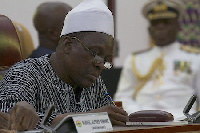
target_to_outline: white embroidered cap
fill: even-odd
[[[114,37],[114,27],[113,16],[111,12],[102,0],[84,0],[84,1],[74,8],[66,15],[63,28],[61,34],[61,36],[64,35],[71,33],[83,31],[94,31],[106,33],[106,34],[111,35]]]

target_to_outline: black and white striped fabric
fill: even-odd
[[[20,101],[26,101],[33,105],[38,113],[42,119],[46,110],[50,104],[54,104],[56,107],[55,112],[56,114],[63,113],[67,113],[86,112],[95,109],[99,108],[106,105],[112,105],[112,102],[108,100],[108,97],[104,94],[107,92],[106,87],[100,76],[96,81],[90,88],[83,88],[80,98],[79,102],[75,101],[75,96],[72,87],[61,80],[59,78],[53,70],[52,66],[50,64],[48,54],[39,58],[30,58],[20,62],[11,67],[0,82],[0,111],[4,112],[8,112],[9,109],[15,104]],[[49,122],[54,118],[52,117]]]

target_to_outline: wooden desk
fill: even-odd
[[[199,131],[199,133],[200,133],[200,124],[191,124],[189,125],[172,126],[155,126],[157,127],[153,126],[134,126],[118,127],[113,127],[114,130],[109,132],[105,132],[108,133],[178,133],[183,132],[181,133],[185,132],[190,133],[195,133],[193,132],[198,133],[194,131]]]

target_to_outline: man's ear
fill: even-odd
[[[62,47],[65,53],[67,53],[67,54],[71,51],[72,47],[72,42],[70,37],[69,36],[65,36],[65,38],[63,38],[62,43]]]

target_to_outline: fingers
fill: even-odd
[[[23,110],[22,110],[17,106],[15,106],[11,109],[10,109],[8,113],[10,114],[11,118],[11,129],[14,130],[18,130],[18,129],[23,118],[23,112],[24,114]]]
[[[31,121],[29,125],[29,130],[34,129],[37,124],[39,120],[39,116],[37,120],[35,120]]]
[[[12,121],[11,128],[12,130],[16,130],[21,131],[33,129],[35,127],[39,120],[39,117],[35,111],[35,110],[32,105],[31,105],[26,102],[21,102],[17,103],[10,111],[9,109],[9,113],[11,116],[11,123]]]
[[[96,109],[92,111],[89,111],[93,113],[93,112],[97,113],[95,112],[107,112],[111,121],[113,125],[125,125],[125,124],[128,120],[128,115],[123,109],[116,106],[111,105],[107,105],[107,106],[102,107],[98,109]]]
[[[32,112],[31,118],[29,119],[30,121],[28,128],[30,131],[30,129],[34,129],[35,127],[38,123],[40,119],[40,118],[37,114],[36,112]],[[27,119],[27,121],[28,121],[28,120]]]
[[[0,118],[1,123],[0,121],[0,129],[9,129],[10,125],[9,127],[9,123],[8,125],[6,121],[2,121]]]
[[[6,113],[0,112],[0,118],[1,118],[8,121],[9,119],[10,121],[10,115]]]
[[[23,130],[19,130],[21,125],[22,125],[23,121],[24,115],[25,112],[23,111],[19,108],[18,107],[12,115],[11,120],[12,123],[11,126],[12,131],[13,130],[17,130],[21,131]]]
[[[109,112],[108,114],[111,121],[113,125],[125,125],[125,124],[128,120],[128,115],[123,109],[116,107],[114,109],[113,107],[113,112]]]
[[[14,130],[12,130],[0,129],[0,133],[16,133],[16,131]]]
[[[10,127],[10,115],[6,113],[0,112],[0,129],[9,129]]]
[[[128,116],[117,113],[109,113],[109,118],[112,119],[116,119],[114,120],[119,121],[125,123],[128,121]]]
[[[24,117],[24,119],[21,123],[20,126],[21,124],[21,129],[19,130],[29,130],[34,129],[34,128],[37,124],[39,120],[39,116],[36,116],[38,115],[34,113],[29,117]],[[31,113],[27,112],[28,114],[25,116],[29,116],[27,115]]]
[[[35,127],[39,120],[39,116],[36,116],[38,115],[34,112],[27,110],[22,109],[24,108],[17,108],[15,114],[13,114],[13,121],[15,122],[12,122],[11,129],[14,130],[22,131],[27,130],[33,129]]]
[[[128,113],[124,110],[122,109],[124,108],[120,108],[116,106],[114,106],[113,109],[113,111],[122,115],[127,116],[128,116]]]
[[[112,125],[116,125],[125,126],[126,125],[125,122],[122,122],[114,119],[110,119],[110,120],[112,124]]]

